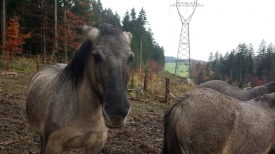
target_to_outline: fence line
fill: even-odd
[[[37,55],[36,63],[37,63],[36,71],[38,71],[40,67],[40,55]]]
[[[129,87],[131,88],[130,91],[137,91],[139,94],[142,90],[142,95],[144,95],[143,92],[148,93],[150,97],[154,97],[155,99],[153,100],[158,100],[163,103],[168,104],[176,100],[177,96],[181,95],[181,94],[186,92],[195,88],[195,85],[191,84],[189,84],[186,78],[177,78],[175,79],[174,75],[171,74],[169,75],[161,73],[157,74],[157,75],[153,72],[145,72],[138,70],[133,72],[132,72],[131,76],[132,75]],[[157,79],[154,79],[154,75],[157,76]]]
[[[53,64],[57,62],[63,62],[64,64],[65,60],[62,58],[47,58],[46,63],[44,59],[39,55],[33,55],[23,54],[19,56],[15,56],[11,57],[7,54],[8,55],[0,55],[0,68],[9,71],[9,70],[14,68],[15,66],[15,65],[23,65],[22,68],[28,66],[29,68],[30,66],[32,71],[36,71],[40,69],[42,67],[49,64]],[[18,66],[16,66],[16,67],[20,67]]]
[[[166,85],[165,98],[165,102],[167,105],[168,101],[169,89],[169,78],[166,78]]]
[[[150,95],[150,97],[154,97],[154,99],[167,104],[172,101],[171,100],[171,99],[175,99],[176,97],[179,93],[183,93],[191,89],[190,86],[184,87],[185,86],[180,87],[183,82],[184,79],[180,79],[176,80],[172,74],[169,78],[165,75],[157,75],[154,73],[149,71],[135,70],[137,71],[132,71],[131,76],[131,81],[129,86],[131,91],[136,91],[141,90]],[[22,55],[24,56],[16,57],[12,57],[8,58],[4,56],[0,56],[0,68],[5,69],[5,67],[7,71],[11,69],[13,70],[25,71],[26,73],[26,70],[34,72],[38,70],[42,67],[46,65],[51,64],[62,61],[64,60],[62,59],[53,58],[50,62],[48,58],[48,63],[44,63],[44,59],[43,57],[42,59],[40,55]],[[188,81],[185,78],[186,82]],[[18,69],[22,69],[23,66],[23,70]],[[186,85],[189,83],[185,83]],[[27,68],[24,67],[29,67]]]
[[[147,91],[147,87],[148,81],[148,73],[149,72],[145,71],[144,80],[144,91],[148,92]]]

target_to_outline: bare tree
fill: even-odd
[[[53,53],[53,57],[55,54],[58,50],[58,41],[57,26],[57,0],[55,0],[55,16],[54,14],[55,18],[55,47]]]
[[[2,13],[3,17],[2,15],[2,31],[1,35],[2,33],[1,39],[2,37],[2,48],[3,46],[2,54],[5,55],[5,46],[6,38],[5,34],[6,30],[6,11],[5,4],[5,0],[3,0]]]

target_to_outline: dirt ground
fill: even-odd
[[[24,154],[22,153],[32,154],[39,153],[40,145],[40,141],[37,135],[30,131],[29,126],[27,122],[25,108],[25,100],[27,92],[27,87],[31,78],[33,73],[7,73],[0,70],[0,154]],[[151,153],[149,154],[161,153],[163,136],[162,121],[163,111],[164,109],[160,103],[151,101],[147,102],[143,99],[138,99],[130,98],[132,108],[126,125],[119,129],[110,129],[108,133],[108,139],[102,151],[103,154],[121,154],[125,153],[140,154]],[[84,153],[84,151],[80,149],[81,150],[72,150],[65,153]]]

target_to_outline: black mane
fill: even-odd
[[[114,35],[119,36],[123,31],[121,26],[119,25],[114,25],[106,23],[103,23],[103,24],[99,26],[99,32],[100,30],[98,37],[101,37],[105,35]]]
[[[59,78],[60,87],[61,87],[66,83],[72,82],[71,83],[74,89],[77,89],[83,79],[84,73],[85,70],[91,57],[93,43],[90,39],[86,39],[81,45],[78,49],[75,50],[74,55],[71,61],[64,69],[61,74]],[[99,33],[97,37],[98,38],[100,38],[106,35],[113,35],[118,36],[123,32],[121,26],[108,24],[109,23],[103,23],[103,24],[99,26]]]
[[[170,109],[166,111],[163,117],[163,125],[164,131],[163,148],[163,154],[172,154],[181,153],[181,149],[180,148],[178,138],[177,140],[176,130],[175,130],[170,126],[172,126],[172,122],[174,117],[174,115],[172,115],[173,110],[179,106],[181,102],[179,101],[171,106]]]
[[[88,63],[89,58],[91,55],[92,44],[91,40],[87,39],[86,39],[76,51],[75,49],[74,55],[71,61],[64,69],[59,77],[60,87],[66,83],[72,82],[71,83],[73,87],[73,88],[77,88],[81,81],[82,81],[84,73],[86,66]]]
[[[256,102],[259,102],[259,105],[263,107],[270,108],[275,108],[275,99],[270,95],[275,95],[273,94],[265,94],[267,95],[260,96],[254,99]]]

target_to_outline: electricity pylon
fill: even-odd
[[[197,3],[197,0],[194,0],[194,2],[179,2],[179,0],[176,0],[176,3],[169,6],[176,7],[182,24],[180,37],[178,50],[176,63],[175,70],[175,76],[176,76],[178,69],[181,65],[185,65],[187,67],[189,75],[189,78],[191,78],[191,68],[190,51],[190,47],[189,28],[189,24],[192,17],[194,13],[197,6],[204,6],[202,5]],[[180,12],[180,7],[193,7],[193,10],[190,15],[185,18],[183,16]]]

